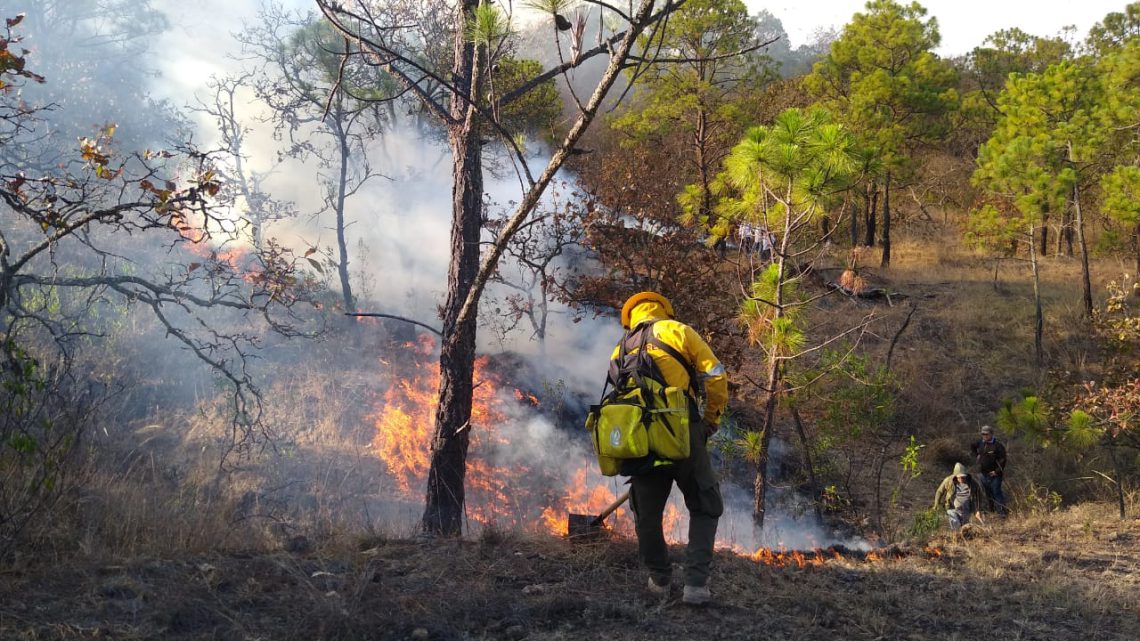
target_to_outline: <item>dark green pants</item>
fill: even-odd
[[[666,584],[671,580],[672,572],[668,549],[663,532],[663,512],[675,481],[682,493],[690,516],[685,571],[685,585],[702,586],[707,584],[719,517],[723,512],[723,504],[718,481],[712,467],[706,445],[707,436],[704,422],[695,421],[691,430],[691,453],[688,459],[657,467],[651,473],[631,477],[631,507],[634,513],[641,560],[658,584]]]

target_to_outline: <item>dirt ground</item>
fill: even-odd
[[[1011,519],[982,527],[967,541],[940,535],[925,545],[904,545],[884,552],[885,559],[839,558],[817,567],[771,567],[724,551],[718,555],[711,584],[717,603],[700,609],[680,603],[679,569],[671,596],[663,601],[646,593],[633,541],[618,539],[573,544],[562,540],[485,536],[481,541],[357,541],[357,549],[330,546],[302,553],[215,554],[190,558],[134,559],[113,563],[76,560],[4,570],[0,574],[0,639],[28,641],[96,639],[244,640],[542,640],[853,639],[953,639],[1140,640],[1140,520],[1121,521],[1105,506],[1082,506],[1058,515]]]

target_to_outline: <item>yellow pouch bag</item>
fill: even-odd
[[[595,432],[595,442],[598,454],[616,459],[640,458],[649,455],[649,442],[642,398],[642,389],[633,389],[617,397],[613,402],[602,405],[599,409]]]
[[[678,460],[687,459],[690,455],[690,411],[688,397],[684,389],[676,387],[665,387],[662,394],[657,397],[658,401],[664,400],[663,406],[658,406],[651,410],[651,418],[647,432],[649,449],[657,455],[665,459]]]
[[[597,434],[597,427],[598,409],[596,406],[588,413],[585,426],[587,430],[591,433],[591,442],[593,443],[596,456],[598,460],[600,470],[603,475],[609,477],[616,476],[620,473],[621,461],[611,457],[603,455],[599,450]]]

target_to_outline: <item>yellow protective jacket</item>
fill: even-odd
[[[673,348],[685,356],[693,367],[702,377],[706,396],[703,417],[709,424],[718,425],[728,399],[727,375],[725,369],[707,344],[695,330],[681,322],[670,319],[664,309],[658,302],[650,300],[641,303],[634,307],[630,315],[630,325],[632,329],[647,321],[656,321],[652,329],[654,337]],[[659,348],[648,344],[647,349],[665,380],[671,386],[688,389],[691,383],[684,366]],[[619,358],[620,344],[614,350],[610,360]]]

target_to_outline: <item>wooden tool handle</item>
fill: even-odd
[[[630,490],[626,490],[618,499],[603,511],[592,521],[591,525],[596,526],[600,524],[611,514],[630,498]]]

